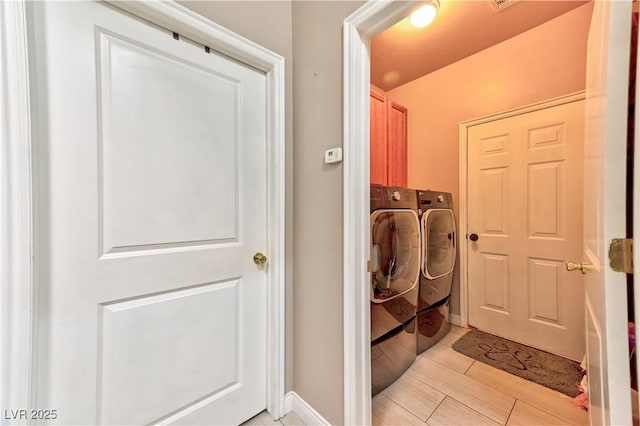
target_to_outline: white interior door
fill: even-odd
[[[147,424],[151,423],[238,424],[266,407],[266,267],[254,265],[253,254],[267,248],[266,187],[266,117],[265,74],[187,41],[173,39],[172,33],[135,18],[111,6],[96,2],[29,2],[33,113],[37,266],[38,278],[35,407],[57,410],[53,424]]]
[[[588,43],[586,127],[585,144],[585,172],[584,247],[583,257],[574,262],[586,262],[597,268],[584,275],[586,290],[587,354],[590,405],[589,412],[591,425],[606,425],[631,424],[629,355],[628,350],[626,276],[611,269],[607,257],[611,238],[625,238],[626,142],[631,12],[631,1],[597,1],[594,8]]]
[[[582,153],[584,126],[584,101],[573,101],[568,103],[540,109],[468,127],[468,252],[469,324],[487,332],[578,360],[584,356],[584,292],[581,278],[564,270],[565,259],[580,255],[582,236],[581,216],[576,214],[582,208]]]

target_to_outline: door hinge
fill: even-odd
[[[614,271],[631,274],[633,271],[632,239],[612,239],[609,250],[609,257],[610,265]]]
[[[367,272],[372,272],[372,262],[373,261],[369,260],[367,262]]]

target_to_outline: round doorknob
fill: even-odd
[[[469,235],[469,239],[474,242],[478,240],[479,238],[478,234],[473,233]]]
[[[268,260],[266,256],[262,253],[258,252],[253,256],[253,260],[255,264],[260,265],[264,265],[267,261]]]

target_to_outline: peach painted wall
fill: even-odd
[[[585,88],[586,57],[587,39],[593,4],[589,3],[544,24],[453,64],[387,92],[387,96],[408,108],[408,188],[441,190],[453,193],[454,207],[457,216],[459,201],[459,123],[465,121],[579,91]],[[460,314],[458,271],[456,267],[452,292],[451,312]]]

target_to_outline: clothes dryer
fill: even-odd
[[[376,394],[395,381],[412,363],[416,358],[417,351],[415,334],[419,275],[420,277],[420,234],[418,217],[416,209],[417,201],[415,190],[377,185],[372,185],[370,190],[371,208],[370,222],[371,258],[370,292],[371,322],[371,360],[372,394]]]
[[[417,353],[420,353],[432,346],[444,337],[451,328],[449,321],[449,305],[452,281],[456,257],[456,227],[451,194],[445,192],[417,190],[417,196],[421,235],[421,270],[419,282],[418,310],[417,315]]]

